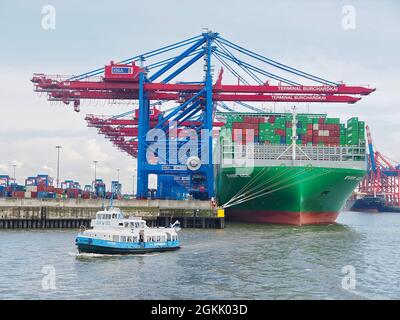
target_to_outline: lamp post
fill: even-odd
[[[60,149],[63,147],[59,145],[56,146],[57,152],[57,188],[59,188],[59,173],[60,157]]]
[[[117,180],[119,184],[120,177],[119,173],[120,175],[120,169],[117,169]]]
[[[15,184],[16,182],[16,164],[13,164],[13,178]]]

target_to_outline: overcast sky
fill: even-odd
[[[50,104],[44,97],[37,97],[29,80],[34,72],[53,74],[77,74],[102,66],[110,61],[128,57],[200,34],[203,28],[209,28],[236,43],[279,61],[331,80],[342,80],[349,84],[364,84],[376,87],[377,91],[356,104],[312,104],[309,111],[328,112],[330,116],[339,116],[344,120],[355,115],[370,125],[375,145],[383,153],[394,159],[400,159],[399,141],[400,137],[398,91],[400,84],[400,1],[393,0],[369,1],[334,1],[330,0],[300,1],[203,0],[89,1],[22,1],[1,0],[0,5],[0,91],[0,174],[12,174],[12,163],[17,164],[17,180],[22,183],[26,176],[45,172],[55,177],[56,161],[56,145],[61,144],[61,179],[71,178],[85,184],[90,183],[93,177],[92,160],[99,160],[98,175],[106,180],[107,184],[117,176],[116,168],[120,168],[124,192],[131,192],[134,161],[126,154],[118,151],[94,129],[87,128],[84,118],[86,114],[118,114],[130,109],[129,106],[106,106],[94,103],[83,106],[80,113],[74,113],[71,107]],[[42,9],[43,5],[52,5],[56,10],[56,30],[42,29]],[[343,29],[343,8],[346,4],[355,8],[355,29]],[[307,110],[307,105],[298,104],[300,110]],[[282,103],[281,109],[289,107]]]

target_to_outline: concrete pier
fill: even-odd
[[[109,202],[98,199],[16,199],[0,198],[0,229],[51,228],[79,228],[81,225],[86,227],[90,225],[90,220],[94,217],[96,212],[101,209],[103,205],[107,206]],[[149,226],[167,226],[172,222],[179,220],[183,228],[224,228],[224,216],[217,208],[213,208],[210,201],[190,200],[114,200],[114,207],[120,208],[126,217],[133,216],[141,217],[146,220]]]

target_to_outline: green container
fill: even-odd
[[[285,129],[285,123],[274,123],[273,128],[276,129]]]
[[[269,136],[267,135],[273,136],[274,134],[274,130],[272,129],[262,129],[264,130],[259,130],[259,135],[260,135]]]
[[[306,134],[307,130],[307,128],[300,127],[302,128],[297,128],[297,134]]]
[[[325,121],[326,124],[340,124],[340,119],[338,118],[326,118]]]
[[[350,134],[346,135],[346,139],[348,140],[352,139],[353,140],[359,140],[359,136],[358,133],[354,133],[356,134]]]
[[[242,123],[243,121],[243,120],[242,116],[232,115],[228,115],[227,118],[227,122],[233,123],[234,122],[238,122]]]
[[[271,123],[260,123],[259,126],[259,130],[273,129],[271,128],[273,127]]]
[[[348,126],[352,124],[358,124],[359,120],[358,121],[358,117],[355,117],[351,118],[347,120],[347,124]]]
[[[359,131],[359,129],[353,129],[349,130],[350,129],[346,130],[346,132],[347,136],[352,135],[358,135]]]
[[[356,143],[358,143],[359,139],[360,140],[358,136],[356,137],[348,136],[346,139],[347,142],[351,142],[349,141]]]

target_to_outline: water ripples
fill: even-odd
[[[300,227],[265,225],[229,224],[225,230],[197,230],[183,229],[181,233],[183,248],[177,251],[147,255],[125,256],[78,254],[74,247],[75,230],[36,230],[0,231],[0,241],[2,248],[0,255],[0,299],[7,299],[377,299],[400,299],[400,268],[397,258],[399,244],[400,214],[383,213],[376,215],[346,212],[339,217],[338,224],[323,226],[308,226]],[[342,289],[342,267],[354,266],[356,273],[356,290],[346,290]],[[47,265],[53,266],[56,273],[56,290],[46,290],[42,288],[43,268]]]

